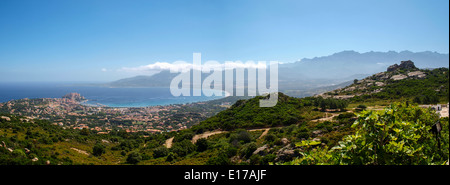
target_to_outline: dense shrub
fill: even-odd
[[[142,157],[140,153],[136,151],[131,151],[133,152],[129,152],[131,153],[127,156],[126,161],[129,164],[135,164],[139,163],[142,159]]]
[[[92,150],[93,152],[91,153],[95,156],[100,156],[105,153],[105,146],[103,144],[99,143],[98,143],[96,144],[95,144]]]
[[[302,152],[302,157],[285,164],[344,164],[367,165],[415,165],[438,164],[445,164],[449,159],[449,127],[448,118],[439,119],[437,114],[432,109],[425,109],[403,103],[403,104],[396,103],[389,106],[382,111],[363,111],[355,122],[352,127],[356,128],[356,133],[345,137],[338,145],[329,150],[325,147]],[[432,133],[431,128],[438,120],[441,124],[442,130],[439,134]]]
[[[169,149],[163,146],[153,149],[153,157],[155,158],[164,157],[168,155],[169,153]]]
[[[200,139],[199,138],[195,144],[198,152],[202,152],[208,149],[208,143],[207,139],[203,138]]]
[[[170,151],[171,151],[181,157],[181,156],[185,156],[192,152],[196,151],[196,146],[189,140],[184,140],[180,142],[175,142],[171,148]]]

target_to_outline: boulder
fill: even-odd
[[[391,77],[391,79],[396,81],[397,80],[401,80],[407,78],[407,76],[406,75],[398,74],[400,75],[395,75]]]
[[[416,71],[412,72],[409,72],[408,75],[409,77],[413,77],[422,78],[426,77],[426,74],[424,72],[420,71]]]
[[[312,131],[312,132],[314,135],[318,135],[322,133],[322,130],[314,130],[316,131]]]
[[[375,85],[378,86],[383,86],[386,85],[382,82],[375,82]]]
[[[293,147],[286,146],[277,151],[275,161],[289,161],[294,159],[292,158],[298,157],[301,155],[292,148]]]
[[[263,146],[256,149],[253,153],[253,155],[257,155],[255,154],[262,155],[266,155],[268,151],[268,147],[267,144]]]
[[[282,137],[281,142],[283,145],[284,146],[290,143],[290,142],[287,138],[283,138]]]

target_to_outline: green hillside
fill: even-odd
[[[419,70],[427,75],[424,79],[413,78],[409,78],[401,80],[396,81],[392,80],[391,81],[387,81],[385,87],[380,87],[374,86],[366,90],[374,92],[380,89],[380,92],[372,93],[354,97],[351,101],[364,101],[368,99],[391,100],[400,100],[398,99],[413,101],[414,103],[425,104],[447,103],[449,100],[449,68],[437,68],[439,69],[427,70]]]
[[[32,119],[10,114],[0,114],[0,164],[35,164],[39,165],[101,164],[176,165],[200,165],[247,164],[256,165],[279,164],[415,164],[444,164],[449,159],[448,144],[448,117],[440,118],[435,110],[422,108],[416,105],[441,102],[448,103],[448,69],[419,70],[408,63],[403,63],[398,67],[390,68],[388,72],[379,73],[361,80],[356,80],[352,85],[314,97],[298,98],[290,97],[282,93],[278,93],[278,104],[273,107],[259,107],[259,101],[268,96],[261,96],[237,101],[230,107],[185,130],[155,134],[143,132],[128,133],[123,129],[115,128],[107,134],[98,134],[87,129],[67,129],[45,120]],[[350,104],[389,105],[383,109],[374,110],[362,105],[355,109],[346,107]],[[442,131],[438,134],[431,132],[433,124],[440,122]]]
[[[300,99],[289,97],[279,92],[279,100],[276,106],[268,108],[264,107],[259,107],[259,100],[264,97],[260,96],[246,100],[240,100],[233,104],[230,109],[225,110],[193,127],[192,130],[213,130],[218,129],[231,130],[239,128],[251,128],[266,127],[286,125],[294,124],[304,120],[305,118],[301,115],[300,110],[303,106]]]
[[[271,162],[292,160],[294,156],[299,155],[284,147],[294,146],[302,140],[315,138],[334,145],[345,135],[351,133],[350,126],[353,114],[343,114],[331,122],[309,122],[310,120],[324,117],[325,113],[313,105],[317,103],[315,98],[293,98],[280,93],[277,106],[270,108],[259,108],[259,101],[262,97],[257,97],[247,100],[240,100],[226,110],[189,129],[177,132],[172,132],[161,134],[149,134],[142,132],[128,133],[123,130],[113,130],[108,134],[96,134],[87,130],[64,129],[45,120],[30,120],[24,117],[7,114],[2,114],[3,118],[0,121],[0,141],[4,142],[6,147],[0,148],[0,164],[139,164],[236,164],[240,163],[247,164],[251,162],[255,164],[267,164]],[[225,133],[212,136],[207,139],[200,139],[195,145],[191,141],[196,134],[215,129],[222,129]],[[266,146],[268,156],[264,160],[260,154],[253,155],[256,149]],[[265,137],[262,137],[263,130],[244,130],[252,128],[271,128]],[[163,145],[170,137],[174,137],[172,148],[167,148]],[[228,119],[232,113],[235,119]],[[227,156],[219,155],[225,152]],[[224,122],[220,122],[223,118]]]
[[[407,101],[420,104],[434,104],[441,103],[446,104],[449,100],[449,68],[423,69],[417,69],[412,61],[404,61],[399,65],[389,66],[388,71],[375,74],[361,80],[354,80],[354,83],[346,87],[335,90],[319,95],[323,97],[330,98],[348,99],[352,103],[369,103],[371,102],[388,104],[393,102],[402,101]]]
[[[241,128],[249,129],[250,128],[265,128],[270,127],[285,126],[304,123],[310,120],[322,117],[324,113],[316,109],[313,105],[322,103],[324,106],[340,104],[345,105],[344,100],[329,99],[325,101],[321,98],[298,98],[290,97],[282,93],[278,93],[278,103],[273,107],[259,107],[259,101],[267,97],[262,96],[258,96],[254,98],[246,100],[240,100],[238,101],[228,109],[221,112],[216,115],[211,117],[197,125],[192,126],[192,131],[201,132],[208,130],[222,129],[223,130],[233,130]],[[345,106],[340,107],[345,109]]]
[[[0,114],[0,165],[44,165],[48,164],[53,165],[92,164],[127,164],[127,160],[130,154],[134,151],[144,148],[144,143],[148,146],[160,146],[166,138],[159,134],[147,136],[143,133],[128,133],[123,130],[119,131],[113,131],[109,134],[94,134],[87,130],[64,129],[60,126],[54,125],[50,122],[46,120],[30,119],[23,117],[7,114]],[[148,159],[151,154],[146,153],[143,149],[140,154],[141,158]]]

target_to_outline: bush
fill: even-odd
[[[105,153],[105,146],[102,144],[99,143],[95,144],[92,150],[93,152],[91,153],[95,156],[100,156]]]
[[[194,132],[190,131],[184,131],[180,134],[175,136],[173,140],[173,142],[180,142],[184,140],[192,140],[193,136],[195,135]]]
[[[261,156],[256,154],[257,155],[253,155],[249,158],[250,162],[250,165],[258,165],[260,164],[262,159]]]
[[[245,130],[238,130],[238,131],[230,136],[230,143],[232,143],[236,141],[243,144],[246,143],[248,143],[252,141],[252,137],[251,137],[250,133],[249,133]]]
[[[357,127],[356,134],[347,136],[338,146],[333,148],[334,154],[338,163],[345,164],[351,164],[366,165],[371,164],[386,165],[401,164],[406,165],[417,164],[421,165],[426,164],[441,164],[448,161],[449,152],[448,145],[448,122],[441,121],[443,131],[441,135],[441,149],[439,150],[435,135],[430,132],[432,126],[438,119],[437,113],[429,109],[423,109],[405,104],[393,104],[381,112],[369,111],[364,111],[358,118],[352,127]]]
[[[300,139],[309,139],[307,138],[311,137],[311,133],[309,132],[300,132],[296,134],[296,137]]]
[[[130,153],[127,157],[126,162],[129,164],[135,164],[139,163],[142,159],[142,158],[141,154],[136,151],[134,151]]]
[[[265,137],[265,141],[269,142],[270,143],[274,141],[276,141],[274,140],[278,138],[273,134],[267,134]]]
[[[169,149],[163,146],[161,147],[155,148],[153,151],[153,157],[155,158],[164,157],[168,155],[169,153]]]
[[[261,161],[261,165],[267,165],[271,162],[274,162],[276,157],[276,155],[274,154],[269,154],[265,156],[264,156]]]
[[[179,156],[185,156],[192,152],[196,151],[196,146],[189,140],[184,140],[180,142],[175,142],[172,147],[171,150],[171,151]]]
[[[231,161],[224,152],[220,152],[218,156],[213,157],[209,158],[207,162],[206,161],[206,165],[230,165],[232,164]]]
[[[176,153],[170,152],[167,157],[166,160],[167,162],[171,162],[177,159],[178,155]]]
[[[253,141],[252,143],[248,143],[242,146],[241,150],[240,151],[240,156],[248,159],[253,153],[257,148],[257,146]]]
[[[196,144],[195,144],[197,148],[198,153],[199,152],[202,152],[208,149],[208,143],[207,139],[203,138],[202,138],[198,140],[197,140]]]

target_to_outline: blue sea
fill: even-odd
[[[89,100],[84,104],[93,105],[104,105],[110,107],[141,107],[176,104],[182,104],[205,101],[217,99],[225,97],[225,92],[220,93],[224,96],[183,96],[175,97],[170,93],[170,89],[161,87],[139,88],[115,88],[92,86],[86,86],[67,83],[26,83],[22,82],[16,83],[2,83],[0,85],[0,102],[6,102],[12,100],[27,98],[60,98],[65,95],[72,92],[80,93],[83,96]]]

